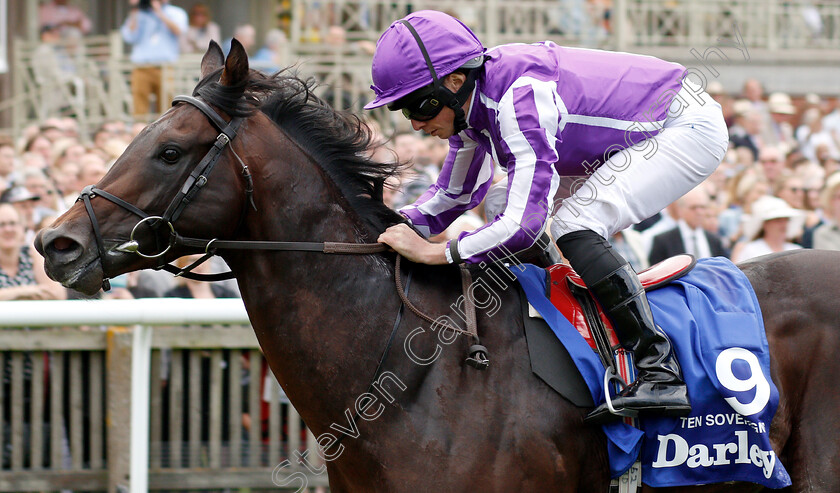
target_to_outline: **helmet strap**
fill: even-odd
[[[463,107],[475,88],[475,83],[479,69],[472,69],[467,72],[467,78],[458,91],[454,93],[443,85],[438,89],[437,93],[446,97],[441,97],[445,104],[454,110],[455,115],[454,122],[455,135],[468,128],[466,117]]]
[[[406,20],[404,19],[399,21],[401,23],[406,26],[406,27],[412,35],[417,43],[426,63],[432,77],[435,90],[442,85],[441,81],[438,77],[426,48],[415,28]]]

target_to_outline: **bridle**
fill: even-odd
[[[179,103],[187,103],[201,111],[220,132],[212,146],[187,178],[162,215],[151,215],[132,204],[104,190],[91,185],[85,187],[77,200],[82,200],[91,222],[103,271],[103,290],[110,290],[110,282],[104,275],[104,266],[106,255],[103,238],[91,202],[92,198],[99,196],[140,217],[140,221],[133,227],[128,241],[116,247],[118,251],[137,254],[143,257],[161,259],[155,269],[162,269],[179,276],[202,281],[216,281],[234,278],[233,273],[203,274],[190,272],[196,267],[214,255],[218,249],[234,249],[319,252],[330,254],[365,254],[383,252],[388,248],[380,243],[360,244],[354,243],[320,242],[242,241],[190,238],[179,235],[173,225],[183,211],[209,181],[209,176],[224,151],[229,149],[241,166],[241,174],[245,183],[245,204],[242,210],[241,225],[248,207],[256,209],[253,197],[253,181],[249,168],[236,153],[231,144],[242,122],[242,118],[232,118],[228,123],[208,104],[196,97],[182,95],[173,98],[173,107]],[[181,269],[164,261],[163,257],[175,244],[203,250],[204,255],[187,267]],[[143,253],[134,237],[139,226],[147,222],[155,233],[158,252],[153,254]],[[161,246],[159,230],[165,226],[168,231],[168,243]]]
[[[151,215],[132,204],[106,191],[91,185],[85,187],[77,200],[82,200],[91,222],[103,271],[103,290],[110,290],[110,282],[105,276],[105,248],[98,223],[90,199],[99,196],[142,218],[133,227],[128,241],[116,247],[118,251],[137,254],[145,258],[161,259],[156,269],[162,269],[185,278],[203,281],[214,281],[234,278],[233,272],[205,275],[190,271],[214,255],[218,249],[228,249],[318,252],[328,254],[368,254],[384,252],[388,247],[380,243],[296,242],[270,241],[247,241],[191,238],[182,236],[177,233],[173,224],[201,190],[208,182],[210,174],[224,151],[228,149],[241,165],[245,187],[246,197],[239,223],[242,223],[249,206],[257,211],[253,198],[253,180],[248,167],[236,153],[231,144],[242,122],[242,118],[234,117],[227,123],[210,105],[195,97],[183,95],[173,98],[173,107],[179,103],[187,103],[201,111],[220,132],[213,145],[189,175],[162,215]],[[467,296],[467,301],[472,307],[467,307],[467,331],[428,316],[416,308],[407,298],[410,276],[404,288],[400,276],[400,258],[398,254],[395,269],[397,290],[404,305],[421,318],[444,329],[467,334],[475,339],[475,343],[470,349],[467,363],[479,369],[487,368],[486,348],[480,345],[477,333],[474,304]],[[204,250],[204,255],[188,266],[182,269],[168,263],[162,258],[175,244]],[[147,221],[154,232],[159,252],[147,255],[139,250],[139,242],[134,239],[138,227]],[[160,228],[168,226],[168,242],[163,248],[160,244]],[[387,355],[402,314],[402,307],[379,368]],[[462,268],[462,281],[465,291],[471,281],[469,272]]]

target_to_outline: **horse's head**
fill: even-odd
[[[243,153],[242,144],[235,136],[244,119],[223,115],[196,98],[176,98],[174,106],[138,135],[98,184],[85,189],[77,203],[50,227],[41,231],[36,238],[36,248],[44,257],[48,275],[68,287],[90,294],[96,292],[107,278],[137,269],[154,267],[192,251],[173,243],[173,230],[181,235],[211,238],[233,234],[243,217],[250,176],[236,152]],[[250,77],[246,53],[238,41],[234,40],[227,60],[218,45],[213,42],[202,60],[201,71],[203,82],[211,76],[216,90],[255,106],[242,93],[246,80]]]

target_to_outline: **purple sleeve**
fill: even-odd
[[[449,138],[450,150],[436,182],[412,204],[403,208],[399,211],[411,220],[414,226],[427,237],[441,233],[458,217],[465,211],[472,209],[478,205],[487,193],[493,177],[493,164],[487,153],[478,148],[478,144],[463,133]]]
[[[549,216],[553,208],[552,199],[559,185],[559,176],[553,167],[558,160],[556,147],[558,143],[559,112],[555,98],[556,86],[554,82],[545,82],[523,77],[515,82],[500,100],[497,121],[499,128],[500,141],[496,143],[497,155],[508,170],[507,204],[505,210],[491,222],[472,232],[464,232],[458,237],[457,250],[462,260],[469,263],[498,260],[530,247],[544,230]]]

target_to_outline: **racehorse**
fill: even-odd
[[[357,255],[294,251],[219,249],[238,281],[252,325],[272,371],[322,447],[332,491],[440,491],[606,491],[609,483],[605,439],[599,428],[583,425],[587,409],[577,408],[532,375],[523,330],[521,301],[515,288],[495,291],[498,303],[477,311],[478,328],[491,356],[490,368],[481,372],[463,363],[469,339],[430,325],[403,307],[394,285],[395,255],[389,252]],[[174,106],[137,136],[103,179],[35,240],[50,277],[84,293],[96,293],[104,279],[204,250],[214,251],[214,244],[177,242],[172,238],[201,238],[236,241],[372,243],[387,226],[403,219],[381,203],[383,182],[400,169],[365,157],[371,134],[357,118],[334,111],[312,94],[310,84],[284,72],[270,77],[249,70],[242,46],[234,40],[227,60],[215,44],[204,55],[194,101],[178,97]],[[793,491],[840,491],[840,396],[830,388],[840,371],[839,290],[840,253],[807,250],[795,254],[778,255],[742,265],[759,298],[771,352],[771,373],[780,393],[780,403],[771,427],[771,444],[793,479]],[[462,288],[457,267],[403,266],[408,299],[430,315],[450,314]],[[754,491],[761,488],[750,484],[718,484],[696,487],[697,491]],[[193,173],[213,159],[212,174]],[[141,257],[126,246],[130,242],[149,258]]]

